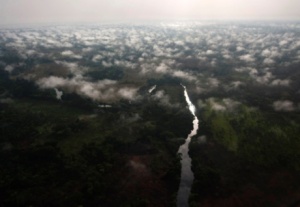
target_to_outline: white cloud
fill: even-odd
[[[165,91],[161,90],[157,91],[155,91],[157,92],[153,94],[152,97],[155,100],[159,101],[160,103],[161,104],[165,106],[172,107],[177,107],[180,105],[178,104],[174,104],[170,102],[170,98],[169,95],[165,94]]]
[[[232,83],[231,81],[231,86],[232,84],[233,88],[237,88],[241,85],[244,84],[240,81],[233,81]]]
[[[228,111],[233,111],[239,106],[240,106],[241,103],[237,101],[233,100],[229,98],[224,98],[222,101]]]
[[[272,81],[271,84],[271,85],[276,86],[289,86],[291,82],[289,79],[283,79],[285,80],[278,79],[276,79]]]
[[[98,54],[98,55],[93,56],[92,60],[93,62],[97,62],[103,59],[103,56]]]
[[[165,64],[163,63],[159,65],[155,70],[156,72],[161,73],[167,73],[169,69],[169,67]]]
[[[244,55],[243,55],[238,58],[241,60],[247,62],[254,62],[255,60],[255,59],[252,55],[248,54]]]
[[[208,80],[208,85],[213,88],[218,87],[220,83],[218,79],[214,78],[210,78],[206,79]]]
[[[226,109],[227,108],[219,103],[212,101],[210,101],[211,108],[216,111],[225,111]]]
[[[73,52],[71,50],[67,50],[62,52],[61,51],[61,55],[72,58],[76,59],[80,59],[83,57],[81,55],[77,55]]]
[[[289,43],[287,40],[283,40],[278,43],[280,44],[278,45],[283,46]]]
[[[275,61],[273,59],[269,58],[265,58],[263,62],[263,64],[267,65],[271,65],[275,63]]]
[[[211,50],[207,50],[206,53],[206,55],[211,55],[215,54],[215,52]]]
[[[93,100],[98,101],[106,101],[111,102],[122,98],[130,100],[134,100],[138,98],[137,93],[137,88],[125,86],[125,87],[118,85],[116,81],[106,79],[96,82],[88,82],[80,77],[77,77],[70,79],[61,78],[61,77],[50,76],[50,77],[40,79],[36,82],[42,89],[53,88],[61,88],[68,92],[74,92],[82,96],[87,97]]]
[[[271,72],[266,72],[265,75],[261,76],[257,76],[256,79],[257,82],[263,84],[267,84],[273,77],[273,76]]]
[[[56,88],[54,88],[54,89],[56,93],[56,98],[57,100],[61,100],[62,94],[63,96],[63,91],[60,91]]]
[[[104,61],[102,61],[102,65],[105,67],[112,67],[114,65],[110,62]]]
[[[197,142],[200,144],[206,143],[207,141],[207,137],[205,135],[201,135],[203,136],[199,136],[197,139]]]
[[[137,88],[133,88],[125,87],[126,88],[122,88],[118,90],[118,94],[123,98],[130,100],[134,100],[136,95],[137,95],[137,90],[138,90]]]
[[[3,69],[6,71],[10,73],[14,70],[14,67],[10,65],[8,65]]]
[[[172,75],[175,77],[177,77],[185,79],[189,81],[193,81],[198,80],[193,76],[191,75],[186,72],[182,71],[174,71]]]
[[[273,107],[275,111],[288,111],[286,112],[294,111],[296,109],[293,102],[292,102],[288,100],[279,101],[281,100],[277,101],[276,100],[273,104]]]
[[[233,100],[229,98],[225,98],[220,100],[217,99],[212,97],[213,98],[209,98],[204,101],[200,100],[198,100],[198,104],[197,102],[199,108],[203,108],[209,106],[210,106],[212,110],[217,111],[223,112],[225,111],[230,112],[234,112],[241,104],[240,102]]]
[[[265,57],[270,57],[271,55],[271,51],[268,49],[264,49],[266,50],[263,50],[261,55]]]

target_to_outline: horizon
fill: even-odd
[[[280,0],[271,1],[267,0],[259,1],[257,0],[253,1],[247,0],[242,2],[235,0],[218,0],[210,1],[182,0],[144,1],[142,3],[137,0],[133,0],[107,1],[103,0],[99,1],[91,0],[83,1],[79,0],[70,4],[68,0],[62,1],[55,0],[53,1],[43,1],[43,3],[36,0],[20,0],[18,3],[6,0],[0,0],[1,5],[0,12],[0,26],[19,25],[36,25],[59,24],[87,24],[96,23],[100,24],[111,23],[126,23],[147,22],[188,20],[205,21],[300,21],[300,15],[298,11],[300,3],[295,0],[282,1]]]

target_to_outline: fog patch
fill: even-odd
[[[263,64],[268,65],[272,65],[276,62],[274,60],[270,58],[266,58],[265,60],[264,58]]]
[[[129,100],[134,100],[138,97],[137,94],[137,88],[129,87],[122,87],[118,85],[116,81],[112,80],[106,79],[96,82],[89,82],[85,80],[81,77],[77,77],[69,79],[70,78],[64,78],[53,76],[48,77],[40,79],[36,82],[39,87],[43,89],[48,89],[61,88],[68,92],[74,92],[82,96],[87,97],[95,101],[113,101],[123,98]]]
[[[213,98],[209,98],[204,101],[200,100],[198,100],[197,104],[199,108],[201,108],[210,107],[212,110],[220,112],[229,111],[227,112],[232,112],[236,111],[241,104],[240,102],[233,100],[229,98],[225,98],[220,100],[216,100],[218,99],[211,97]]]
[[[255,58],[251,55],[249,54],[245,54],[247,55],[243,55],[239,57],[239,59],[245,62],[250,63],[255,62]]]
[[[75,53],[70,50],[65,51],[61,52],[61,55],[67,57],[77,59],[82,59],[82,56],[80,55],[75,54]]]
[[[296,107],[295,109],[294,103],[288,100],[282,100],[284,101],[278,100],[280,101],[276,101],[273,103],[273,107],[275,111],[284,111],[288,112],[295,111]]]
[[[254,77],[258,83],[262,84],[266,84],[270,82],[269,81],[273,78],[273,76],[271,72],[267,72],[262,76],[258,76]]]
[[[277,79],[275,81],[274,79],[271,83],[272,86],[289,86],[291,82],[289,79],[283,79],[285,80]]]
[[[199,136],[197,139],[197,141],[199,144],[203,144],[207,142],[207,137],[205,135],[201,135],[203,136]]]
[[[138,90],[137,88],[133,88],[125,87],[126,88],[122,88],[118,90],[118,94],[123,98],[131,100],[135,99],[136,93],[137,95],[137,90]]]
[[[179,107],[179,104],[174,104],[170,102],[170,98],[169,95],[165,94],[165,91],[161,90],[157,91],[154,95],[153,93],[152,97],[155,101],[156,100],[162,105],[170,107]]]
[[[232,81],[230,85],[235,89],[244,84],[240,81],[233,81],[233,83]]]
[[[159,65],[155,70],[155,72],[160,73],[167,73],[169,69],[169,67],[165,64],[163,63]]]
[[[100,108],[111,108],[112,106],[113,105],[101,104],[97,106]]]
[[[93,55],[92,61],[95,62],[101,61],[103,58],[103,56],[101,55],[95,55],[94,57]]]
[[[3,69],[6,71],[10,73],[14,70],[14,67],[10,65],[8,65]]]
[[[220,81],[218,79],[214,78],[208,78],[208,85],[213,88],[218,87],[220,83]]]
[[[56,98],[57,100],[61,100],[62,94],[63,96],[63,91],[60,91],[56,88],[54,88],[56,94]]]
[[[135,113],[129,116],[124,115],[126,114],[122,114],[120,118],[122,118],[120,119],[128,123],[131,123],[141,120],[141,118],[139,114],[137,113]]]
[[[174,71],[172,75],[172,76],[181,78],[185,79],[189,81],[191,81],[198,80],[193,76],[191,75],[186,72],[180,71]]]

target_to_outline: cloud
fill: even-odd
[[[272,53],[271,52],[269,49],[266,49],[262,51],[261,55],[265,57],[270,57]]]
[[[52,89],[57,88],[61,88],[68,92],[74,92],[82,96],[87,97],[95,101],[105,101],[110,102],[115,101],[122,98],[129,100],[134,100],[138,98],[137,93],[138,88],[130,87],[122,87],[118,85],[116,81],[106,79],[96,82],[89,82],[85,80],[80,77],[76,77],[71,79],[52,76],[40,79],[37,82],[38,86],[43,89],[51,88]]]
[[[287,63],[293,64],[300,56],[299,50],[300,38],[294,31],[299,27],[299,23],[285,25],[281,23],[259,23],[264,27],[252,25],[227,24],[212,22],[180,22],[162,23],[154,26],[142,25],[118,26],[114,25],[96,26],[89,26],[83,25],[74,27],[64,26],[47,27],[30,30],[1,30],[0,39],[3,44],[3,48],[0,53],[5,55],[5,51],[16,51],[18,62],[25,62],[25,58],[37,58],[37,62],[46,60],[60,65],[57,70],[63,69],[64,73],[41,70],[36,73],[42,66],[27,67],[26,72],[17,77],[29,77],[33,82],[42,77],[49,78],[44,84],[65,92],[75,92],[85,97],[89,97],[95,100],[103,99],[112,100],[107,92],[114,94],[112,97],[131,99],[136,92],[136,87],[127,84],[121,85],[123,81],[101,88],[98,82],[91,82],[85,75],[87,71],[96,69],[98,64],[105,67],[116,66],[130,72],[125,77],[130,78],[137,74],[143,82],[147,78],[158,78],[165,74],[195,83],[194,92],[202,93],[222,88],[229,89],[238,89],[241,84],[254,83],[267,84],[271,86],[287,86],[291,84],[290,80],[285,80],[280,76],[275,78],[272,73],[276,67],[285,67]],[[23,73],[22,68],[16,63],[5,62],[1,69],[14,72]],[[234,80],[221,77],[219,72],[223,71],[225,65],[230,74],[233,69],[244,74],[235,74]],[[217,104],[227,107],[222,101],[218,100]],[[65,78],[54,80],[55,75]],[[236,64],[243,64],[237,69]],[[90,64],[89,60],[95,62]],[[66,61],[56,61],[64,59]]]
[[[56,98],[57,100],[61,100],[61,98],[63,94],[63,92],[58,90],[59,89],[55,88],[54,89],[56,93]]]
[[[250,54],[245,54],[247,55],[243,55],[239,57],[240,60],[250,63],[255,62],[255,58]]]
[[[219,103],[215,102],[211,100],[210,103],[212,109],[216,111],[225,111],[226,109],[227,108]]]
[[[241,85],[243,85],[243,82],[239,81],[233,81],[232,83],[231,81],[231,85],[234,86],[232,87],[236,89],[237,88]]]
[[[189,81],[193,81],[198,80],[193,76],[191,75],[186,72],[182,71],[175,71],[171,74],[175,77],[177,77],[185,79]]]
[[[265,84],[269,83],[269,82],[273,77],[272,73],[270,72],[266,72],[265,75],[262,76],[258,76],[254,77],[258,83]]]
[[[133,161],[135,160],[130,160],[129,163],[130,166],[134,169],[138,171],[143,171],[143,173],[147,172],[147,168],[145,164],[139,162]]]
[[[227,110],[232,112],[236,110],[241,104],[240,102],[233,100],[229,98],[224,98],[222,101],[225,106]]]
[[[211,50],[207,50],[206,53],[206,55],[214,55],[215,53],[215,52]]]
[[[111,62],[103,61],[101,62],[104,67],[112,67],[113,65]]]
[[[73,75],[81,77],[84,73],[85,72],[87,71],[87,68],[77,65],[79,64],[75,62],[59,61],[55,61],[56,64],[61,65],[62,65],[68,68],[68,69],[71,73]]]
[[[284,111],[288,112],[293,111],[296,109],[293,102],[292,102],[288,100],[282,100],[284,101],[278,100],[280,101],[276,101],[273,103],[273,107],[275,111]]]
[[[226,111],[228,112],[232,112],[236,111],[236,110],[241,104],[240,102],[233,100],[229,98],[219,99],[221,100],[212,97],[207,99],[204,101],[200,100],[199,99],[197,103],[199,108],[204,108],[209,106],[212,110],[222,112]]]
[[[59,77],[51,76],[49,77],[40,79],[37,83],[40,87],[45,89],[46,88],[50,88],[61,87],[65,85],[67,85],[68,82],[71,82],[67,79],[66,79]]]
[[[280,46],[283,46],[289,43],[287,40],[281,40],[279,43]]]
[[[238,52],[246,50],[244,49],[246,48],[239,46],[237,47],[236,48],[236,49]]]
[[[14,70],[14,67],[10,65],[8,65],[3,69],[6,71],[10,73]]]
[[[250,67],[243,67],[239,68],[235,68],[235,71],[243,73],[241,72],[249,72],[249,75],[252,77],[256,77],[257,73],[258,75],[258,70],[256,68]]]
[[[263,62],[263,64],[268,65],[272,65],[276,62],[272,59],[270,58],[265,58]]]
[[[156,72],[161,73],[167,73],[169,69],[169,67],[165,64],[163,63],[159,65],[155,70]]]
[[[118,93],[122,98],[130,100],[134,100],[136,95],[137,95],[137,90],[138,90],[137,88],[133,88],[125,87],[126,88],[122,88],[118,90]]]
[[[98,54],[98,55],[93,56],[92,60],[93,62],[97,62],[103,59],[103,56]]]
[[[280,79],[276,79],[272,81],[271,84],[271,85],[276,86],[289,86],[291,82],[289,79],[282,80]]]
[[[67,50],[60,53],[62,54],[60,55],[64,56],[76,59],[82,59],[82,56],[81,55],[77,55],[73,52],[71,50]]]
[[[174,104],[170,102],[170,98],[169,95],[165,94],[165,91],[161,90],[157,91],[155,91],[157,92],[153,94],[152,97],[155,100],[159,101],[159,103],[165,106],[172,107],[177,107],[180,105],[178,104]]]
[[[200,144],[206,143],[207,141],[207,137],[205,135],[201,135],[203,136],[199,136],[197,139],[197,142]]]
[[[218,87],[220,83],[220,81],[218,79],[214,78],[209,78],[207,79],[208,81],[208,85],[212,88]]]

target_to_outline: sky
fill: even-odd
[[[0,25],[21,24],[48,23],[87,22],[128,21],[166,20],[183,19],[228,20],[300,20],[300,0],[0,0]]]

